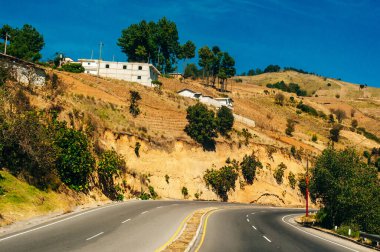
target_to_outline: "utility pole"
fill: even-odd
[[[5,34],[5,39],[4,50],[4,54],[8,53],[7,52],[7,48],[8,36],[9,36],[7,32]]]
[[[97,75],[99,78],[100,63],[100,62],[102,58],[101,59],[102,49],[103,44],[104,45],[101,41],[100,43],[99,53],[98,66],[97,71]]]
[[[309,195],[309,154],[307,154],[307,158],[306,171],[306,179],[305,177],[306,185],[306,197],[305,195],[306,199],[306,217],[310,216],[309,215],[309,203],[308,199]]]

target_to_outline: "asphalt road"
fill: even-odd
[[[374,251],[359,245],[313,229],[301,227],[294,222],[293,217],[303,212],[302,210],[271,208],[256,208],[247,209],[233,209],[219,210],[209,216],[208,220],[204,240],[200,247],[200,252],[216,251],[220,252],[227,251],[269,251],[304,252],[311,251],[315,252],[328,251]]]
[[[9,252],[16,251],[104,251],[153,251],[167,242],[176,231],[185,217],[196,209],[221,204],[216,202],[165,201],[131,201],[95,208],[91,210],[69,215],[16,233],[4,235],[0,237],[0,251],[5,251]]]

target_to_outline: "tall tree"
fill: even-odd
[[[179,39],[176,24],[164,17],[156,23],[152,21],[148,22],[144,20],[137,24],[133,24],[122,31],[122,35],[118,40],[117,44],[127,56],[130,62],[136,61],[143,62],[148,62],[154,64],[158,69],[167,73],[173,71],[174,69],[173,65],[175,64],[180,53]]]
[[[223,53],[219,47],[217,46],[213,46],[212,51],[213,54],[212,63],[211,69],[212,81],[213,86],[215,86],[216,77],[218,77],[220,71],[222,56],[223,58]]]
[[[209,47],[208,46],[204,46],[198,50],[199,60],[198,64],[203,68],[203,78],[204,78],[206,74],[207,81],[206,81],[208,85],[209,83],[209,76],[210,70],[212,66],[213,60],[213,54]]]
[[[0,38],[5,40],[5,33],[10,37],[9,44],[7,47],[7,54],[11,55],[24,60],[36,62],[43,56],[40,53],[40,52],[44,46],[44,41],[43,37],[35,28],[28,24],[25,24],[21,29],[13,28],[8,25],[4,25],[0,30]],[[2,48],[5,42],[0,44]]]
[[[195,57],[195,51],[196,47],[194,43],[193,42],[189,40],[183,45],[182,45],[180,49],[181,49],[179,56],[179,59],[184,59],[184,62],[185,64],[188,59],[191,59]]]
[[[235,75],[236,71],[235,67],[235,60],[226,52],[224,52],[223,55],[220,66],[220,68],[218,76],[221,80],[221,91],[225,91],[226,80],[229,78],[230,78]]]

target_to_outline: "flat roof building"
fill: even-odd
[[[98,60],[88,59],[79,59],[78,61],[81,63],[85,70],[85,73],[105,77],[123,80],[132,82],[136,82],[146,86],[153,86],[151,81],[157,80],[160,73],[153,65],[148,63],[128,62],[119,62]]]

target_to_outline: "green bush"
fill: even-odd
[[[114,176],[119,176],[121,172],[125,170],[126,165],[124,160],[122,156],[118,154],[113,150],[109,150],[103,152],[99,158],[98,167],[99,181],[101,185],[103,193],[111,199],[117,199],[119,192],[115,189],[114,184]]]
[[[336,150],[330,147],[323,151],[321,155],[316,159],[314,167],[311,170],[311,177],[310,190],[312,199],[317,200],[322,204],[325,215],[322,223],[328,228],[343,225],[357,225],[361,231],[372,233],[380,233],[380,183],[376,169],[361,161],[361,158],[354,149]]]
[[[139,157],[140,157],[139,151],[141,147],[141,146],[140,142],[136,142],[134,150],[136,156]]]
[[[77,73],[81,73],[85,71],[84,66],[83,68],[82,64],[78,63],[66,63],[68,64],[64,64],[61,68],[63,68],[61,69],[67,72]]]
[[[243,176],[245,180],[248,184],[252,184],[255,177],[257,168],[261,168],[263,167],[262,164],[257,158],[254,154],[250,155],[246,155],[243,157],[243,161],[240,164]]]
[[[88,188],[88,178],[90,174],[94,169],[94,164],[95,162],[91,152],[88,140],[84,133],[68,128],[63,124],[61,124],[56,135],[55,144],[59,150],[57,165],[58,174],[63,182],[73,189],[80,191]]]
[[[181,192],[184,197],[184,198],[188,198],[187,197],[189,193],[188,194],[188,189],[186,187],[182,187]]]
[[[204,178],[207,187],[211,187],[214,192],[224,201],[228,201],[228,193],[231,189],[235,190],[235,183],[238,177],[238,172],[237,172],[235,167],[231,165],[227,165],[218,170],[213,169],[209,170],[209,168],[205,173]]]
[[[139,198],[142,200],[148,200],[152,197],[151,196],[149,193],[145,193],[144,191],[140,193]]]
[[[149,192],[152,199],[155,199],[159,196],[158,195],[155,191],[153,186],[148,186]]]
[[[357,130],[358,132],[363,134],[366,138],[370,139],[378,143],[380,143],[380,138],[378,137],[374,134],[370,132],[366,131],[366,129],[361,127],[357,128]]]
[[[215,150],[215,142],[214,138],[217,137],[217,124],[214,116],[214,112],[212,110],[208,110],[207,106],[201,103],[197,103],[196,105],[188,107],[186,119],[188,120],[188,124],[186,126],[184,130],[189,136],[197,142],[201,144],[206,150]]]
[[[316,117],[320,116],[319,115],[318,111],[312,107],[308,105],[302,103],[302,100],[297,106],[297,108],[304,112]]]
[[[218,111],[217,113],[217,117],[216,119],[218,130],[221,134],[222,135],[227,135],[231,130],[233,126],[234,122],[234,117],[231,109],[227,108],[226,106],[222,106]]]
[[[292,189],[295,189],[296,183],[297,182],[295,176],[293,172],[289,172],[288,178],[289,182],[289,186],[290,185]]]
[[[298,94],[296,95],[300,96],[307,96],[307,92],[306,91],[301,89],[299,85],[295,83],[289,83],[289,85],[285,84],[285,82],[283,81],[278,82],[273,84],[267,84],[266,87],[271,88],[275,88],[283,91],[285,92]]]
[[[336,233],[337,233],[344,236],[351,237],[359,238],[359,229],[357,225],[342,225],[337,228]],[[351,235],[349,235],[349,229],[351,229]]]
[[[330,128],[330,134],[329,138],[334,142],[338,142],[340,137],[340,131],[343,127],[342,125],[338,124],[334,124],[332,128],[331,130]]]
[[[318,139],[316,134],[313,134],[312,138],[310,139],[314,142],[317,142]]]
[[[275,179],[278,184],[282,184],[283,182],[283,178],[285,169],[287,169],[286,165],[285,164],[281,162],[278,166],[274,172],[274,174],[273,175]]]
[[[285,131],[286,135],[291,136],[292,136],[292,134],[295,130],[295,126],[296,122],[292,119],[287,119],[287,122]]]
[[[131,98],[129,109],[130,114],[134,117],[136,117],[140,114],[140,110],[138,105],[138,101],[141,100],[141,96],[140,96],[139,92],[131,90],[130,93],[130,100]]]

